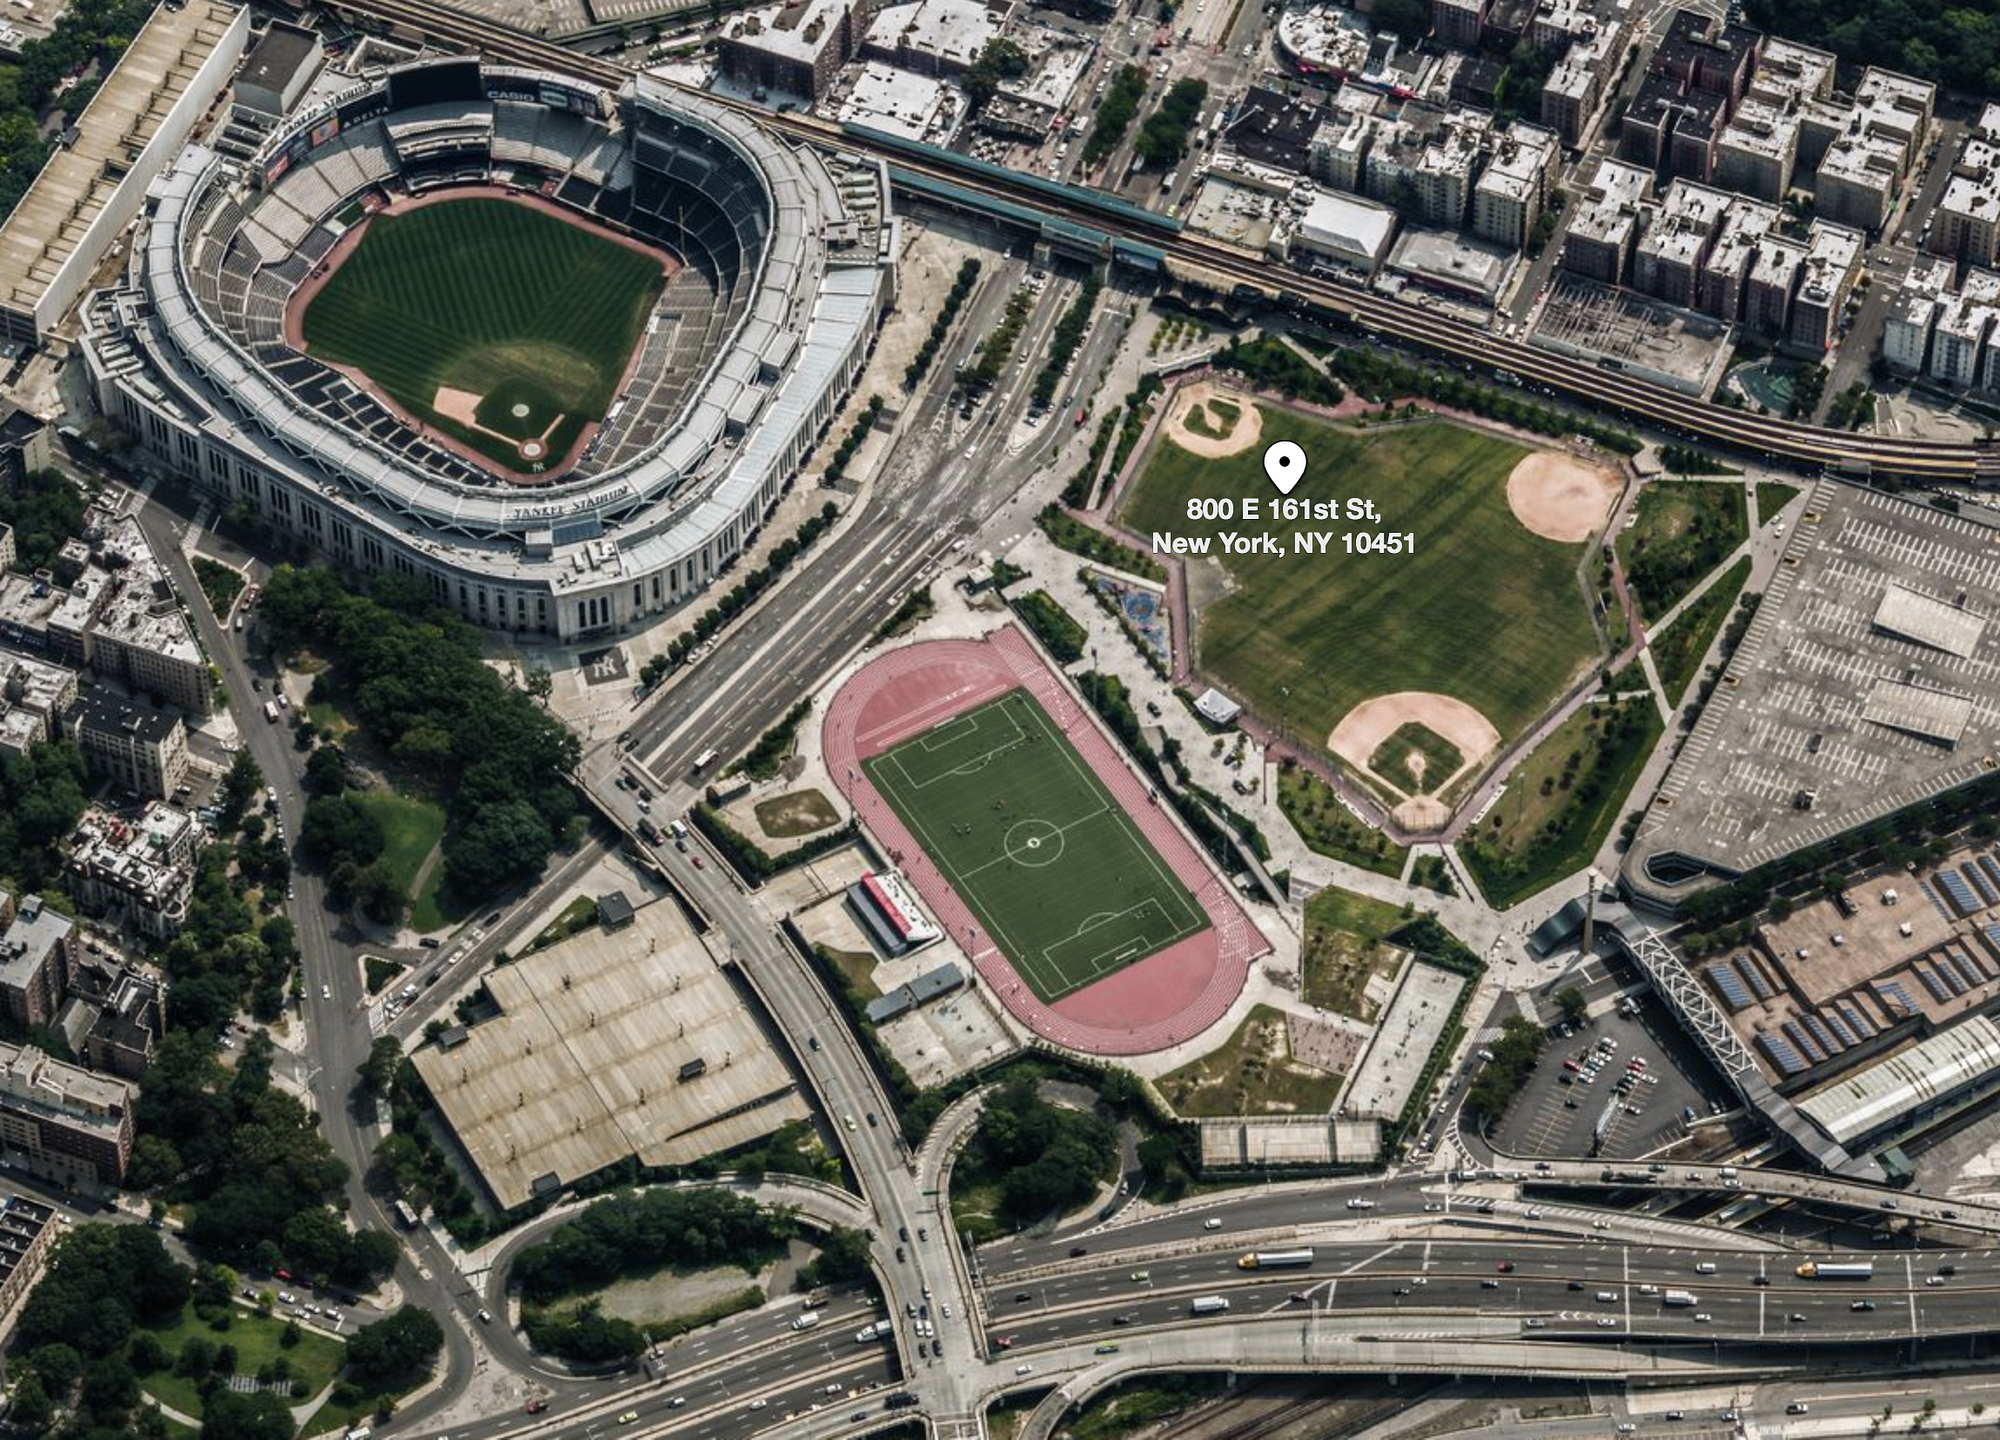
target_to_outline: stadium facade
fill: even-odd
[[[81,349],[99,406],[158,464],[353,572],[415,576],[476,626],[578,642],[643,626],[703,589],[746,549],[855,384],[894,295],[895,230],[886,172],[875,162],[795,148],[714,102],[638,77],[615,94],[551,75],[453,58],[396,67],[357,85],[275,133],[248,163],[191,146],[151,186],[125,283],[89,297]],[[537,193],[595,223],[661,243],[685,261],[684,281],[660,296],[625,388],[575,467],[526,487],[429,438],[348,378],[284,343],[284,306],[356,216],[356,202],[473,183]]]

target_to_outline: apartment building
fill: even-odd
[[[73,922],[59,912],[44,905],[39,895],[28,895],[16,905],[12,896],[0,891],[0,919],[4,919],[5,930],[0,930],[0,1009],[17,1030],[52,1024],[69,990],[76,946]]]
[[[1517,122],[1495,137],[1494,149],[1473,187],[1473,234],[1516,249],[1526,248],[1560,175],[1560,141],[1553,131]]]
[[[86,812],[65,868],[67,886],[81,908],[114,924],[127,925],[149,938],[165,941],[178,933],[186,918],[194,881],[195,861],[202,831],[192,815],[155,800],[136,819],[128,820],[99,811]]]
[[[1651,171],[1614,160],[1604,160],[1573,203],[1574,211],[1565,234],[1561,265],[1565,271],[1609,285],[1624,285],[1644,208],[1653,195],[1654,180]]]
[[[89,1185],[116,1186],[123,1181],[133,1145],[135,1087],[127,1081],[94,1073],[57,1060],[35,1047],[0,1043],[0,1147],[21,1159],[30,1170],[74,1189]]]
[[[1733,197],[1714,189],[1685,180],[1675,180],[1662,198],[1634,249],[1633,288],[1673,305],[1694,308],[1700,293],[1700,275]]]
[[[81,693],[64,720],[92,772],[139,796],[160,800],[171,799],[186,783],[190,762],[186,729],[179,710],[157,707],[141,699],[128,699],[94,686]]]

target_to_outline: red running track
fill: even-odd
[[[1271,948],[1242,909],[1228,883],[1215,874],[1115,746],[1011,624],[978,641],[927,641],[889,653],[861,669],[832,699],[822,730],[823,753],[835,781],[883,852],[891,857],[1007,1009],[1038,1035],[1059,1046],[1100,1055],[1134,1055],[1165,1048],[1215,1024],[1239,995],[1253,960]],[[869,780],[859,762],[1019,686],[1029,691],[1209,916],[1211,927],[1048,1005],[1036,997]]]

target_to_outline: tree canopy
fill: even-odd
[[[25,1303],[19,1327],[19,1344],[28,1349],[55,1343],[82,1355],[93,1364],[123,1347],[138,1324],[166,1319],[178,1313],[189,1297],[193,1273],[170,1257],[155,1232],[138,1226],[94,1223],[78,1226],[55,1242],[47,1272]]]
[[[785,1244],[797,1231],[796,1221],[788,1212],[768,1210],[742,1196],[719,1190],[652,1190],[616,1196],[595,1203],[551,1233],[547,1240],[523,1251],[514,1262],[514,1277],[528,1301],[541,1302],[598,1288],[625,1273],[651,1271],[666,1265],[695,1268],[725,1264],[753,1265]]]
[[[476,899],[538,870],[579,811],[570,776],[580,757],[579,739],[521,688],[482,662],[479,633],[406,581],[384,581],[370,594],[351,592],[330,570],[280,565],[265,584],[261,622],[280,649],[308,643],[334,659],[331,681],[351,703],[355,719],[407,774],[445,798],[450,822],[443,847],[447,879],[461,898]],[[370,832],[347,797],[321,797],[309,806],[301,840],[329,870],[348,864],[359,876],[380,852],[379,824]]]
[[[1778,0],[1748,0],[1745,17],[1753,26],[1831,51],[1850,64],[1881,66],[1982,95],[2000,93],[2000,16],[1991,5],[1964,6],[1928,0]]]
[[[439,1321],[427,1311],[406,1304],[392,1314],[359,1329],[348,1343],[347,1362],[357,1382],[365,1385],[396,1380],[429,1368],[442,1348],[445,1338]]]

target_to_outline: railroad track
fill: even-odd
[[[2000,485],[2000,449],[1985,441],[1966,443],[1854,434],[1724,407],[1621,372],[1557,355],[1348,282],[1296,272],[1222,243],[1137,223],[1108,204],[1093,204],[1084,190],[1070,199],[965,166],[879,143],[812,116],[774,113],[751,103],[700,92],[707,102],[736,110],[797,141],[869,154],[894,166],[990,198],[1073,221],[1164,255],[1168,260],[1330,315],[1363,331],[1517,377],[1522,383],[1554,391],[1693,441],[1743,450],[1809,470],[1830,469],[1861,480],[1879,472],[1935,484]],[[416,0],[333,0],[334,11],[348,18],[379,21],[412,38],[463,46],[481,54],[615,88],[631,79],[634,71],[483,19]]]

